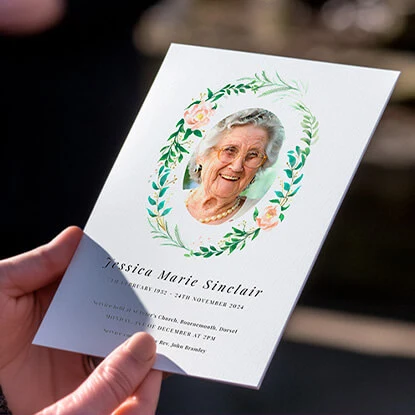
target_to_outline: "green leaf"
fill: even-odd
[[[159,170],[158,172],[158,176],[160,176],[164,170],[166,168],[164,167],[166,166],[162,165]]]
[[[202,246],[200,246],[200,250],[203,252],[207,252],[210,250],[206,247]]]
[[[256,206],[253,214],[253,220],[255,221],[257,218],[259,214],[258,208]]]
[[[286,206],[281,206],[281,211],[283,211],[287,210],[290,206],[291,205],[284,205]]]
[[[149,196],[148,199],[149,203],[154,206],[155,204],[156,206],[156,201],[152,198]]]
[[[187,109],[197,104],[201,103],[201,100],[197,100],[195,101],[194,101],[189,105],[185,108]]]
[[[293,181],[293,185],[295,185],[299,183],[302,179],[303,178],[303,174],[300,175],[300,176]]]
[[[169,175],[169,173],[167,173],[163,175],[160,179],[160,186],[163,187]]]
[[[153,217],[158,217],[156,216],[158,215],[153,212],[148,208],[147,209],[147,210],[150,216]]]
[[[291,187],[289,183],[288,182],[284,182],[283,186],[284,190],[288,191],[290,188]]]
[[[162,188],[159,194],[159,197],[163,197],[166,192],[167,191],[169,187],[166,187]]]
[[[268,201],[271,203],[276,203],[280,204],[280,200],[278,199],[272,199]]]
[[[159,211],[163,209],[165,204],[165,201],[163,201],[159,203],[157,207],[157,208]]]
[[[173,208],[168,208],[166,209],[162,212],[161,216],[166,216],[172,209]]]
[[[280,221],[283,221],[285,216],[284,215],[282,212],[279,216]]]
[[[289,163],[289,164],[292,168],[296,163],[296,158],[294,156],[290,155],[288,155]]]
[[[224,93],[219,93],[213,98],[212,102],[213,102],[219,99],[224,96]]]
[[[208,88],[208,99],[209,99],[213,96],[213,92]]]
[[[254,232],[252,237],[251,240],[253,240],[257,237],[260,232],[261,228],[257,228]]]
[[[290,89],[286,87],[275,87],[277,88],[273,88],[261,93],[259,96],[259,97],[263,97],[277,93],[281,92],[282,91],[287,91]]]
[[[284,171],[286,174],[288,178],[292,178],[292,174],[293,174],[291,169],[284,169]]]
[[[209,252],[203,255],[206,259],[207,258],[210,257],[215,253],[211,252]]]
[[[237,244],[233,244],[230,248],[229,250],[229,254],[233,252],[237,247]]]
[[[298,191],[301,187],[302,186],[298,186],[295,190],[288,195],[290,197],[294,196]]]
[[[176,127],[182,126],[184,124],[185,120],[183,118],[181,119],[177,122]],[[192,103],[191,105],[193,105]]]
[[[306,111],[306,107],[300,102],[299,102],[296,104],[298,108],[302,111]]]
[[[192,133],[192,131],[189,127],[185,132],[183,139],[184,140],[186,140]]]
[[[284,197],[284,194],[280,191],[275,191],[276,196],[280,197]]]
[[[194,130],[193,132],[196,136],[200,138],[201,136],[202,138],[202,132],[199,130]]]
[[[245,232],[235,227],[232,227],[232,228],[237,235],[243,235],[244,233]]]
[[[153,180],[152,184],[152,188],[155,190],[159,190],[159,188],[155,182]]]
[[[262,75],[263,79],[270,83],[271,83],[270,79],[268,78],[265,71],[262,71]]]
[[[178,143],[176,144],[176,148],[182,152],[183,153],[187,153],[187,154],[189,153],[187,149]]]

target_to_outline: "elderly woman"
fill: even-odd
[[[256,175],[267,168],[273,165],[276,161],[285,136],[284,129],[279,120],[272,112],[259,108],[249,108],[232,114],[220,121],[213,129],[208,132],[193,154],[189,164],[189,173],[191,177],[200,186],[191,190],[186,200],[186,206],[189,213],[201,223],[214,225],[224,223],[246,208],[251,207],[246,197],[241,195],[254,180]]]

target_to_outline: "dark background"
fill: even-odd
[[[7,257],[45,243],[68,225],[84,226],[105,180],[159,67],[170,42],[187,43],[398,70],[402,71],[396,89],[358,169],[297,305],[296,310],[316,309],[326,313],[341,312],[357,323],[364,317],[375,317],[377,322],[405,323],[408,330],[398,338],[385,340],[377,331],[372,338],[373,352],[338,344],[334,347],[317,336],[313,341],[304,341],[290,335],[290,323],[259,392],[198,379],[173,376],[164,381],[159,407],[159,414],[209,413],[272,414],[415,414],[415,287],[413,265],[415,254],[413,239],[415,203],[415,150],[414,123],[415,62],[413,50],[415,44],[414,1],[360,1],[174,0],[154,2],[69,1],[65,19],[51,29],[28,35],[3,34],[0,38],[1,62],[1,132],[3,180],[0,217],[2,234],[0,257]],[[401,341],[410,352],[379,353],[377,347],[386,341]],[[352,329],[349,340],[353,345],[357,335]]]

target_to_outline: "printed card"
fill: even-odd
[[[400,72],[187,45],[172,44],[118,156],[87,223],[82,240],[35,338],[35,344],[104,357],[136,331],[148,331],[156,340],[158,353],[155,368],[168,372],[210,379],[251,388],[259,388],[290,316],[337,211],[397,81]]]

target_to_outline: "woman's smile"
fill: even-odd
[[[264,153],[268,140],[267,132],[263,128],[252,125],[235,127],[222,138],[218,144],[218,149],[213,149],[199,161],[202,165],[201,179],[204,192],[214,197],[225,200],[229,199],[234,200],[240,193],[246,189],[257,172],[258,168],[250,168],[245,165],[245,159],[247,154],[254,151]],[[218,152],[225,147],[232,149],[238,149],[238,156],[228,162],[224,162],[219,159]]]
[[[185,203],[189,213],[201,223],[220,224],[249,209],[253,204],[257,195],[256,191],[260,185],[251,192],[246,189],[254,182],[256,175],[269,167],[275,162],[284,135],[282,127],[277,117],[269,111],[259,108],[248,108],[230,115],[217,123],[213,129],[208,132],[198,146],[189,163],[187,173],[197,186],[188,193]]]
[[[240,177],[228,175],[222,173],[218,174],[224,179],[232,181],[236,181],[240,179]]]

